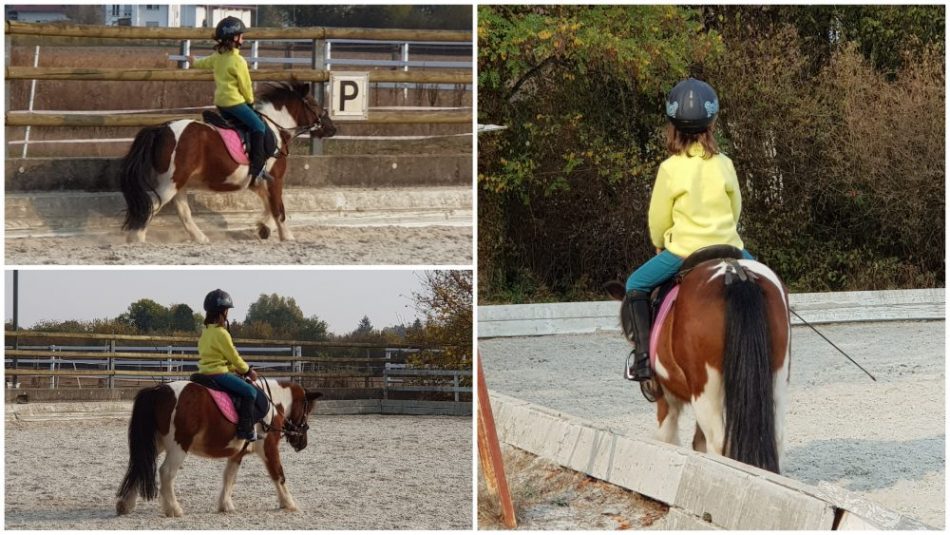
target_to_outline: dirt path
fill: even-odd
[[[260,240],[252,231],[206,232],[212,243],[203,245],[188,241],[184,230],[169,231],[151,230],[146,244],[126,244],[124,236],[116,235],[82,237],[76,236],[56,238],[19,238],[6,240],[6,264],[25,265],[62,264],[123,264],[140,265],[169,264],[228,265],[245,264],[318,265],[361,264],[470,265],[472,261],[472,228],[463,226],[438,226],[404,227],[398,226],[350,227],[305,226],[291,228],[297,241],[279,242],[274,235],[269,240]]]
[[[642,529],[650,526],[667,513],[667,506],[630,491],[565,468],[504,444],[502,449],[519,530],[568,530],[581,528],[601,530]],[[506,529],[500,521],[501,515],[497,501],[489,497],[482,475],[479,470],[478,528],[491,530]]]
[[[114,496],[127,465],[126,420],[63,422],[6,423],[5,437],[5,528],[37,530],[64,529],[199,529],[396,530],[472,529],[471,419],[451,416],[312,416],[309,446],[298,454],[286,445],[280,446],[288,487],[302,511],[295,513],[278,512],[275,489],[257,455],[243,463],[234,492],[234,502],[243,513],[225,514],[215,513],[224,462],[188,457],[176,481],[176,490],[186,516],[177,519],[163,517],[157,501],[141,503],[133,514],[121,517],[115,515]]]
[[[784,475],[814,485],[824,480],[938,528],[945,527],[945,322],[937,321],[824,325],[820,330],[879,377],[875,384],[807,328],[794,328],[789,410],[786,416]],[[567,335],[479,340],[488,386],[493,390],[603,424],[630,435],[652,437],[656,428],[655,407],[644,400],[634,386],[620,377],[628,346],[620,334]],[[692,436],[694,421],[689,414],[681,419],[680,436],[684,446]]]

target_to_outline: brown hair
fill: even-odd
[[[234,49],[238,46],[235,40],[236,35],[229,40],[223,40],[217,41],[213,48],[216,52],[221,53],[229,52]]]
[[[671,155],[685,154],[689,156],[687,152],[688,148],[695,143],[699,143],[702,147],[704,152],[702,156],[705,160],[720,153],[717,143],[713,134],[713,130],[715,125],[715,121],[704,131],[697,134],[692,134],[683,132],[675,128],[672,123],[667,123],[666,132],[666,146]]]

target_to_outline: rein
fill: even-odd
[[[285,436],[297,437],[305,435],[309,428],[309,424],[305,421],[301,424],[292,421],[288,416],[281,427],[275,427],[268,423],[262,421],[261,424],[266,433],[275,432],[279,432],[282,439]],[[271,407],[273,407],[275,412],[283,416],[283,410],[279,409],[273,401],[271,389],[268,382],[262,377],[257,380],[261,382],[266,390],[265,394]],[[304,396],[304,414],[308,414],[308,400]]]

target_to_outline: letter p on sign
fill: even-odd
[[[331,89],[330,93],[332,104],[330,110],[332,120],[366,120],[368,112],[368,73],[361,73],[331,72],[330,79]]]

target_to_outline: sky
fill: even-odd
[[[366,314],[376,329],[402,323],[408,324],[421,315],[415,308],[411,293],[421,290],[424,272],[411,270],[319,270],[279,269],[257,270],[186,269],[174,268],[165,270],[115,269],[87,270],[19,270],[19,323],[21,328],[28,328],[41,320],[86,320],[115,317],[126,311],[130,303],[147,297],[165,306],[183,303],[200,313],[205,295],[218,287],[231,294],[235,306],[230,315],[230,319],[243,321],[249,306],[262,294],[276,294],[294,298],[306,317],[316,316],[327,323],[329,332],[342,335],[355,330],[361,318]],[[5,272],[5,305],[4,320],[13,319],[12,269]]]

